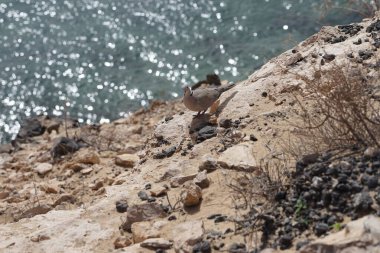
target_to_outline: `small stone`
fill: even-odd
[[[104,186],[103,181],[98,181],[97,183],[93,184],[92,184],[88,187],[94,191],[96,191]]]
[[[122,213],[126,212],[128,208],[128,203],[126,199],[122,199],[117,201],[116,202],[116,208],[117,212]]]
[[[364,191],[360,193],[355,194],[353,198],[353,205],[356,211],[357,212],[364,213],[368,213],[372,210],[372,206],[373,202],[372,198],[367,191]]]
[[[364,158],[369,159],[375,159],[379,157],[380,157],[380,149],[374,147],[370,147],[366,149],[363,154]]]
[[[82,176],[83,175],[87,175],[90,174],[93,170],[93,168],[89,167],[87,168],[86,168],[82,170],[81,171]]]
[[[89,164],[91,165],[100,163],[100,159],[99,155],[96,151],[87,149],[86,150],[82,150],[77,152],[74,157],[73,159],[76,163]]]
[[[292,246],[292,242],[293,238],[291,234],[286,234],[282,236],[281,236],[279,240],[280,248],[282,250],[288,249]]]
[[[214,222],[217,223],[223,222],[227,221],[227,216],[219,216],[215,218]]]
[[[207,176],[207,171],[203,170],[202,172],[198,173],[196,177],[194,178],[193,182],[197,185],[203,189],[209,187],[210,183],[210,182]]]
[[[198,205],[200,203],[202,196],[202,192],[201,188],[193,183],[187,187],[183,193],[183,195],[182,202],[185,207],[189,207]]]
[[[150,190],[151,196],[154,197],[158,197],[162,196],[166,194],[168,190],[168,188],[163,186],[157,186]]]
[[[167,214],[164,210],[162,206],[156,203],[143,203],[145,204],[134,205],[128,208],[127,216],[127,220],[126,221],[122,226],[123,229],[129,232],[131,231],[131,225],[136,222],[146,221],[157,218],[163,218],[167,216]]]
[[[219,126],[225,128],[230,128],[232,125],[232,120],[230,119],[221,119],[219,123]]]
[[[137,155],[133,154],[124,154],[117,156],[115,159],[115,164],[122,167],[129,168],[133,168],[138,162],[139,158]]]
[[[1,191],[0,194],[0,200],[5,199],[10,195],[10,192],[8,191]]]
[[[38,173],[40,175],[44,175],[51,171],[53,167],[51,164],[47,163],[39,163],[34,169],[34,171]]]
[[[308,240],[303,240],[305,241],[301,241],[297,242],[296,246],[296,250],[299,250],[306,245],[307,245],[311,242]]]
[[[367,185],[369,189],[373,189],[377,187],[378,185],[378,176],[372,176],[368,177]]]
[[[54,205],[54,207],[63,203],[67,202],[73,204],[76,202],[76,198],[72,195],[66,194],[61,196],[54,202],[53,207]]]
[[[217,161],[217,160],[211,157],[206,156],[202,158],[202,162],[200,166],[199,167],[199,171],[203,171],[204,170],[208,172],[206,173],[209,173],[216,170],[218,168]]]
[[[148,194],[144,191],[139,191],[138,193],[138,197],[142,200],[144,201],[149,199],[149,198]]]
[[[248,252],[246,250],[246,245],[243,243],[234,243],[229,247],[228,252],[231,253],[244,253]]]
[[[211,246],[209,242],[207,241],[201,241],[194,245],[193,250],[192,252],[195,253],[209,253],[213,252],[211,250]]]
[[[256,135],[250,134],[249,139],[254,142],[258,141],[258,139],[254,136]]]
[[[173,243],[165,239],[161,238],[149,238],[151,239],[147,239],[142,242],[141,242],[140,246],[145,248],[154,249],[169,249],[172,247]]]
[[[32,236],[30,240],[33,242],[38,242],[46,240],[49,240],[50,238],[49,236],[45,235],[39,235],[35,236]]]
[[[327,60],[325,61],[330,61],[334,60],[336,56],[333,54],[325,54],[324,56],[323,54],[323,59]]]
[[[114,248],[117,249],[123,248],[131,245],[132,244],[132,240],[130,238],[126,237],[122,236],[124,237],[118,237],[114,242]]]
[[[314,229],[315,234],[318,236],[325,234],[329,229],[329,228],[328,224],[322,222],[318,222],[320,223],[317,223]]]

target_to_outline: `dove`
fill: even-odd
[[[185,106],[189,109],[193,111],[197,111],[199,115],[203,110],[203,114],[206,112],[209,107],[213,105],[213,103],[217,101],[222,93],[230,89],[236,85],[234,84],[227,84],[229,85],[225,85],[213,88],[204,88],[192,90],[189,86],[184,87],[184,93],[183,102]]]

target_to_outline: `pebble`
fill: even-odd
[[[122,199],[117,201],[116,202],[116,208],[117,212],[122,213],[126,212],[128,208],[128,204],[126,199]]]
[[[329,228],[328,224],[320,222],[321,223],[317,223],[314,229],[315,234],[318,236],[325,234],[329,229]]]
[[[209,253],[213,252],[211,250],[211,246],[209,242],[207,241],[202,241],[197,243],[196,243],[193,248],[192,252],[195,253]]]
[[[138,193],[138,197],[142,200],[144,201],[149,199],[149,198],[148,194],[144,191],[139,191]]]

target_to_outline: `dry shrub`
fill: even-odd
[[[378,72],[375,77],[370,77],[364,73],[363,67],[347,67],[347,69],[335,65],[327,70],[317,70],[313,78],[298,75],[296,76],[306,84],[303,95],[299,92],[294,94],[300,110],[299,117],[301,124],[296,120],[297,126],[295,136],[298,141],[296,145],[300,146],[302,144],[304,148],[312,152],[318,152],[326,150],[334,150],[350,148],[354,146],[359,147],[375,146],[380,147],[380,104],[378,99],[374,95],[378,78]]]
[[[380,0],[346,0],[344,4],[337,7],[336,2],[337,1],[331,0],[324,0],[321,7],[323,13],[327,14],[326,13],[333,9],[341,9],[356,13],[363,17],[373,17],[376,11],[380,10]]]

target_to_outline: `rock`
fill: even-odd
[[[379,157],[380,157],[380,149],[378,148],[372,147],[368,147],[364,152],[363,154],[364,158],[369,159],[375,159]]]
[[[138,193],[138,197],[142,200],[144,201],[149,199],[149,198],[148,194],[144,191],[139,191]]]
[[[191,184],[187,186],[184,192],[182,192],[182,202],[185,207],[189,207],[198,205],[200,203],[202,196],[202,192],[201,188],[193,183],[191,183]]]
[[[152,239],[147,239],[140,243],[140,246],[145,248],[154,249],[169,249],[172,247],[173,243],[165,239],[161,238],[150,238]]]
[[[224,128],[228,128],[232,127],[232,120],[230,119],[221,119],[219,122],[219,126]]]
[[[217,134],[216,127],[212,126],[205,126],[196,133],[196,142],[198,143],[202,142],[207,139],[209,139],[216,136]]]
[[[51,156],[54,158],[58,158],[64,155],[71,153],[73,153],[80,149],[81,145],[74,140],[69,138],[63,137],[61,137],[55,141],[50,151]]]
[[[247,252],[246,248],[246,245],[243,243],[233,243],[229,248],[228,252],[231,253],[245,253]]]
[[[69,203],[74,204],[76,202],[76,198],[72,195],[68,194],[66,194],[61,196],[54,202],[53,207],[57,207],[56,206],[66,202]]]
[[[21,219],[34,217],[34,216],[47,213],[48,212],[53,209],[52,208],[50,205],[42,204],[44,205],[39,205],[35,207],[29,209],[24,212],[16,219],[17,221]]]
[[[218,167],[217,160],[211,157],[208,157],[207,155],[202,158],[202,162],[199,167],[199,171],[203,171],[204,170],[208,172],[206,173],[209,173],[217,169]]]
[[[168,188],[163,186],[157,186],[150,190],[150,192],[152,197],[158,197],[162,196],[166,194],[168,190]]]
[[[6,153],[10,154],[14,149],[15,148],[11,145],[13,144],[7,143],[5,144],[1,144],[0,147],[0,153]]]
[[[81,150],[81,151],[76,153],[73,159],[74,162],[78,163],[89,164],[93,165],[94,164],[98,164],[100,163],[100,159],[99,155],[96,151],[87,149],[85,150]]]
[[[53,185],[46,184],[42,184],[41,186],[40,184],[40,189],[45,192],[48,193],[52,194],[56,194],[59,193],[59,188],[57,186]]]
[[[314,231],[317,236],[319,236],[326,233],[329,229],[329,228],[328,224],[321,222],[320,222],[315,225]]]
[[[379,246],[380,240],[380,218],[370,215],[362,218],[358,220],[353,221],[347,224],[344,229],[339,232],[329,235],[322,239],[318,239],[301,248],[299,252],[304,253],[331,252],[341,252],[370,253],[378,253]]]
[[[161,231],[166,224],[169,222],[165,221],[143,221],[141,222],[137,222],[132,224],[131,229],[134,243],[138,243],[150,238],[157,238],[161,236]]]
[[[200,220],[196,220],[192,221],[189,221],[182,223],[179,224],[174,227],[173,228],[171,233],[172,237],[174,240],[174,247],[176,252],[191,252],[192,250],[192,246],[193,246],[197,243],[202,241],[202,238],[204,234],[204,226],[202,221]]]
[[[253,146],[248,143],[241,143],[243,144],[238,144],[229,148],[222,153],[218,160],[218,164],[223,168],[246,172],[252,172],[258,169],[255,159],[253,155]]]
[[[210,243],[207,241],[201,241],[194,245],[192,252],[195,253],[210,253],[212,252]]]
[[[93,191],[97,191],[98,190],[104,186],[103,181],[99,181],[95,183],[89,185],[89,188],[93,190]]]
[[[194,183],[203,189],[204,188],[205,188],[209,187],[210,183],[210,182],[207,176],[207,171],[203,170],[202,172],[198,173],[196,177],[193,180]]]
[[[47,127],[42,126],[41,122],[36,118],[31,118],[24,120],[21,124],[20,129],[16,137],[16,139],[20,140],[25,141],[27,138],[41,135],[45,132],[46,128]]]
[[[46,240],[49,240],[50,238],[49,236],[45,235],[39,235],[35,236],[32,236],[30,240],[33,242],[38,242]]]
[[[373,202],[372,198],[368,192],[367,191],[363,191],[363,192],[355,194],[353,198],[353,205],[355,209],[356,212],[363,213],[368,213],[372,210],[372,206]]]
[[[39,174],[40,175],[44,175],[51,171],[53,167],[51,164],[47,163],[40,163],[35,166],[33,170]]]
[[[10,192],[5,190],[6,191],[1,191],[0,194],[0,200],[5,199],[10,195]]]
[[[93,170],[93,168],[89,167],[87,168],[86,168],[82,170],[81,171],[82,176],[83,175],[87,175],[90,174]]]
[[[279,240],[280,248],[282,250],[288,249],[292,246],[292,242],[293,238],[291,234],[286,234],[282,236],[281,236]]]
[[[369,189],[373,189],[377,187],[378,185],[378,176],[370,176],[369,178],[368,176],[367,185]]]
[[[136,222],[146,221],[149,220],[157,218],[163,218],[167,216],[167,214],[164,210],[162,206],[156,203],[143,203],[145,204],[134,205],[128,208],[127,216],[127,220],[126,221],[122,226],[123,229],[127,231],[131,231],[131,225]]]
[[[123,154],[116,157],[115,158],[115,164],[122,167],[128,168],[132,168],[138,163],[139,159],[139,158],[137,155],[133,154]]]
[[[198,174],[192,174],[190,175],[185,175],[187,176],[182,175],[178,175],[171,178],[170,181],[170,185],[173,189],[174,188],[178,187],[186,182],[194,179],[197,175]]]
[[[123,248],[131,245],[132,243],[131,239],[127,237],[123,236],[119,237],[114,241],[114,248],[117,249]]]
[[[117,212],[122,213],[126,212],[128,208],[128,203],[126,199],[121,199],[117,201],[116,202],[116,208]]]

